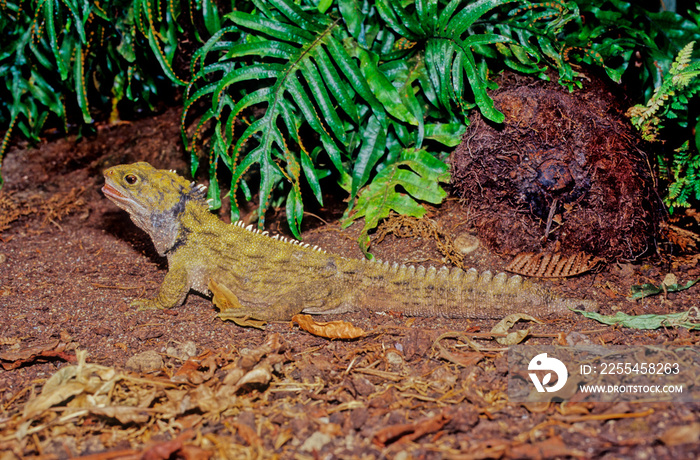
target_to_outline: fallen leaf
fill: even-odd
[[[669,286],[677,285],[678,283],[678,279],[676,275],[672,273],[667,273],[664,278],[662,282],[662,284],[668,287]]]
[[[631,286],[631,295],[627,298],[630,300],[636,300],[664,292],[679,292],[688,289],[700,281],[700,278],[688,282],[684,285],[678,284],[676,276],[668,273],[661,284],[657,286],[649,283],[641,285],[635,285]]]
[[[334,439],[330,435],[317,431],[310,436],[306,439],[299,449],[302,452],[306,452],[310,453],[319,452],[328,444]]]
[[[506,337],[497,337],[496,340],[499,344],[508,346],[517,344],[521,342],[531,333],[529,328],[508,333],[507,331],[514,326],[514,324],[522,320],[535,322],[541,324],[543,323],[541,321],[527,314],[518,313],[509,315],[504,318],[492,328],[491,333],[496,334],[506,334]]]
[[[187,359],[170,380],[176,382],[189,382],[198,385],[211,379],[217,369],[216,360],[216,356],[214,355],[209,350],[199,356]]]
[[[264,344],[255,349],[243,348],[239,350],[240,358],[237,364],[237,366],[246,370],[250,370],[261,361],[264,356],[281,353],[284,346],[281,337],[278,333],[273,333],[268,336]]]
[[[426,420],[422,420],[414,423],[392,425],[379,430],[374,436],[372,442],[378,447],[383,448],[390,444],[396,443],[413,441],[427,434],[436,432],[442,429],[452,418],[443,413],[438,415]]]
[[[235,391],[245,385],[254,384],[267,385],[272,379],[272,370],[270,366],[265,363],[261,363],[252,370],[245,374],[235,385]]]
[[[121,424],[136,423],[145,423],[149,420],[150,416],[144,408],[125,406],[109,406],[107,407],[90,407],[89,409],[90,413],[97,415],[102,415],[108,417],[117,419]]]
[[[482,347],[468,336],[457,332],[448,332],[441,335],[434,341],[433,346],[438,352],[439,357],[455,364],[467,367],[474,365],[480,361],[484,356],[482,352],[480,351]],[[457,352],[449,351],[441,342],[445,339],[453,339],[460,340],[468,345],[474,350],[474,352]]]
[[[244,423],[236,422],[232,422],[231,426],[235,428],[240,436],[249,445],[254,447],[258,447],[262,446],[262,440],[255,431],[249,426]]]
[[[41,363],[45,362],[49,360],[57,359],[72,363],[76,362],[76,356],[65,352],[66,344],[57,340],[52,341],[30,347],[23,347],[18,350],[11,350],[0,353],[0,364],[6,370],[11,370],[27,364],[32,364],[36,362]]]
[[[658,315],[654,314],[634,315],[629,315],[622,312],[618,312],[614,315],[604,315],[593,312],[589,312],[581,310],[572,310],[581,314],[586,318],[593,319],[602,323],[610,325],[619,325],[630,328],[647,330],[665,327],[683,327],[692,330],[700,330],[700,323],[692,320],[698,318],[698,308],[694,307],[685,312]]]
[[[186,430],[174,439],[167,441],[161,442],[152,446],[144,451],[141,456],[141,460],[166,460],[172,458],[176,458],[186,460],[206,460],[212,457],[212,453],[190,444],[185,444],[185,441],[188,441],[195,436],[192,430]]]
[[[95,389],[100,389],[106,393],[115,384],[119,377],[116,371],[112,368],[94,364],[86,363],[87,351],[80,350],[76,353],[79,364],[72,366],[67,366],[59,370],[48,379],[44,385],[41,394],[27,403],[24,409],[24,418],[31,418],[49,408],[60,404],[72,397],[85,393],[90,394],[94,393]]]
[[[355,339],[363,336],[366,334],[364,330],[355,326],[350,323],[341,320],[326,322],[318,322],[312,319],[311,315],[297,314],[292,317],[292,322],[296,322],[300,328],[314,335],[331,339]]]

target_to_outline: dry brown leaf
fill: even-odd
[[[141,460],[166,460],[172,458],[181,458],[185,460],[206,460],[212,457],[212,453],[190,444],[184,443],[195,437],[193,430],[187,430],[172,440],[161,442],[150,447],[142,453]]]
[[[480,351],[482,347],[468,336],[458,332],[448,332],[442,334],[434,341],[433,346],[438,352],[438,357],[453,363],[464,367],[468,367],[476,364],[484,357],[483,353]],[[475,351],[466,353],[464,352],[456,352],[448,350],[441,342],[445,339],[454,339],[462,341]]]
[[[242,439],[249,445],[254,447],[258,447],[262,446],[262,439],[258,435],[253,428],[243,423],[237,422],[232,422],[231,426],[235,428]]]
[[[314,335],[331,339],[355,339],[363,336],[367,333],[362,329],[357,327],[348,322],[339,320],[327,322],[316,322],[310,315],[300,314],[292,316],[292,322],[296,322],[300,328]]]
[[[245,370],[250,370],[261,361],[264,356],[281,353],[284,346],[279,333],[273,333],[268,336],[264,344],[254,349],[243,348],[239,350],[240,358],[237,364],[237,366]]]
[[[209,349],[206,352],[197,357],[188,359],[172,377],[170,381],[177,382],[189,382],[197,385],[209,380],[213,377],[216,370],[217,370],[216,357]]]
[[[666,225],[664,229],[668,238],[673,244],[679,246],[682,252],[695,250],[700,242],[700,235],[693,232],[674,225]]]
[[[226,409],[226,405],[219,401],[212,387],[204,384],[198,384],[195,388],[188,392],[188,396],[194,406],[198,407],[202,413],[207,414],[211,413],[215,414]]]
[[[272,379],[272,370],[270,366],[265,363],[261,363],[252,370],[248,372],[237,382],[235,386],[236,390],[240,388],[245,385],[254,384],[258,384],[265,385],[269,383]]]
[[[506,268],[507,271],[524,276],[546,278],[562,278],[574,276],[584,273],[591,270],[597,266],[603,260],[583,252],[579,252],[569,256],[564,256],[559,253],[521,253],[517,255]]]
[[[520,313],[516,313],[507,316],[492,328],[491,333],[496,334],[508,334],[504,337],[497,337],[496,340],[499,344],[508,346],[517,344],[521,342],[531,333],[529,328],[508,333],[508,330],[513,327],[514,324],[521,320],[530,321],[542,324],[540,320],[529,315]]]
[[[436,432],[442,429],[451,419],[447,414],[441,413],[436,416],[426,420],[422,420],[415,423],[392,425],[379,430],[374,436],[372,442],[379,447],[383,448],[390,444],[402,442],[408,442],[413,441],[427,434]]]
[[[80,349],[77,353],[78,364],[73,366],[66,366],[55,373],[47,380],[40,395],[28,402],[24,409],[24,417],[31,418],[51,407],[60,404],[70,398],[85,393],[93,393],[98,389],[105,393],[115,384],[119,376],[113,368],[86,363],[87,352]]]
[[[65,352],[67,344],[55,339],[49,342],[29,347],[24,347],[17,350],[11,350],[0,353],[0,365],[6,370],[12,370],[28,363],[41,362],[45,362],[50,359],[57,359],[72,363],[76,362],[75,356]]]
[[[294,438],[294,432],[290,428],[286,428],[279,431],[277,436],[274,441],[273,445],[275,450],[279,449],[285,444]]]
[[[104,415],[104,416],[117,419],[121,424],[136,423],[145,423],[149,420],[150,416],[143,408],[127,406],[116,406],[98,407],[94,406],[89,408],[90,413],[97,415]]]

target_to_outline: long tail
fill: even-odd
[[[358,303],[376,310],[402,312],[411,316],[435,316],[481,318],[499,318],[512,313],[524,313],[543,316],[568,313],[571,308],[579,307],[589,309],[596,305],[594,301],[560,298],[544,287],[528,281],[517,275],[509,277],[505,272],[494,275],[489,271],[479,272],[473,268],[466,271],[456,268],[415,267],[397,264],[366,262],[357,290]]]

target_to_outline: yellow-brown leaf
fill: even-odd
[[[356,327],[350,323],[343,321],[318,322],[312,319],[311,315],[300,314],[292,316],[292,322],[296,322],[300,328],[314,335],[332,339],[353,339],[361,337],[365,335],[365,331],[363,329]]]

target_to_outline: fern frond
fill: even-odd
[[[438,97],[439,105],[452,113],[454,106],[460,107],[470,88],[475,100],[481,112],[486,118],[499,123],[504,120],[503,114],[496,110],[492,100],[486,92],[487,83],[478,70],[472,49],[479,46],[503,43],[513,43],[509,37],[493,33],[470,33],[470,28],[488,12],[513,0],[481,0],[474,2],[451,0],[438,16],[437,20],[425,18],[427,14],[433,14],[437,9],[417,5],[416,10],[410,13],[400,2],[391,0],[377,0],[378,12],[397,35],[416,41],[424,41],[424,57],[428,74]],[[465,84],[465,75],[469,85]],[[425,26],[432,26],[429,31]],[[415,53],[419,49],[412,48]]]
[[[691,41],[683,47],[672,64],[669,73],[672,75],[677,75],[688,66],[692,58],[693,49],[695,42]]]
[[[633,123],[640,129],[644,138],[648,140],[656,140],[658,133],[669,122],[683,129],[689,128],[688,109],[690,101],[700,90],[700,61],[692,61],[692,53],[694,42],[690,42],[679,52],[663,82],[645,106],[638,105],[628,111]],[[672,214],[675,207],[690,207],[690,199],[700,200],[700,155],[697,150],[700,146],[700,138],[696,132],[693,147],[688,139],[674,150],[671,160],[659,156],[659,162],[662,166],[670,164],[670,174],[664,174],[669,182],[664,201]],[[695,120],[695,131],[699,128],[700,124]]]
[[[407,149],[402,152],[398,161],[380,171],[370,185],[363,189],[359,196],[357,204],[350,216],[344,219],[342,224],[345,228],[357,219],[364,218],[365,223],[359,238],[360,246],[364,253],[371,258],[369,251],[370,240],[368,232],[377,226],[380,220],[389,216],[392,211],[405,215],[416,217],[422,217],[427,211],[415,199],[436,204],[445,199],[446,193],[439,184],[449,182],[449,167],[444,163],[426,151]]]
[[[695,42],[691,41],[680,50],[669,71],[664,77],[662,84],[654,90],[652,97],[648,100],[646,105],[638,105],[629,109],[627,113],[633,124],[645,133],[645,138],[651,140],[656,139],[656,132],[661,125],[660,120],[664,118],[673,119],[677,117],[676,111],[684,111],[688,101],[700,88],[700,61],[692,61],[693,46]],[[666,103],[670,100],[670,104]]]
[[[195,57],[200,60],[197,80],[189,86],[184,107],[191,108],[196,100],[206,97],[211,98],[212,106],[199,123],[214,122],[219,141],[212,144],[212,162],[222,161],[231,171],[232,218],[239,217],[235,197],[238,189],[248,190],[245,173],[253,167],[260,170],[258,221],[262,227],[271,195],[282,181],[291,186],[287,198],[288,222],[293,233],[298,237],[303,210],[301,188],[302,174],[315,190],[314,195],[320,200],[319,174],[308,152],[288,148],[290,142],[300,146],[303,142],[299,135],[303,125],[314,131],[342,182],[350,182],[346,161],[347,157],[348,133],[360,126],[360,115],[370,107],[383,131],[387,129],[386,114],[356,63],[335,36],[340,24],[324,15],[310,14],[294,3],[286,0],[272,0],[264,3],[256,2],[260,9],[257,14],[235,11],[226,16],[234,25],[235,30],[247,32],[246,41],[239,40],[227,48],[217,45],[216,40],[223,40],[224,33],[209,41],[207,48]],[[264,114],[255,119],[236,140],[230,133],[240,115],[256,106],[265,107]],[[219,59],[213,62],[204,62],[211,56],[219,54]],[[362,143],[369,145],[371,139],[365,138]],[[357,181],[357,189],[365,182]],[[216,80],[216,85],[206,82]],[[365,106],[361,111],[358,104]]]

